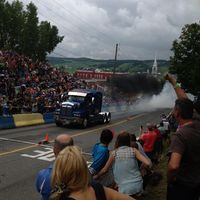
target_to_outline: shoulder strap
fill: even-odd
[[[68,197],[66,193],[62,193],[60,199],[61,200],[76,200],[74,198]]]
[[[104,189],[102,185],[98,183],[94,183],[96,184],[92,184],[92,186],[95,192],[96,198],[96,200],[106,200],[106,197]]]

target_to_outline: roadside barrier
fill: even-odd
[[[17,114],[13,115],[14,121],[16,127],[28,126],[31,125],[44,124],[44,122],[43,115],[39,113],[33,113],[31,114]]]
[[[34,125],[45,124],[54,123],[54,113],[52,112],[48,112],[50,113],[44,113],[43,115],[39,113],[18,114],[15,114],[11,116],[0,116],[0,129],[12,128],[26,126]],[[107,105],[104,105],[102,106],[102,110],[110,111],[112,113],[129,110],[129,107],[125,105],[121,104],[111,104]]]
[[[53,112],[49,112],[51,113],[44,113],[43,116],[44,122],[45,124],[52,123],[54,122],[54,118],[53,114],[54,116]]]
[[[48,113],[44,113],[43,115],[39,113],[21,114],[15,114],[11,116],[0,116],[0,129],[5,129],[18,127],[34,125],[45,124],[54,123],[54,113],[52,112]]]
[[[12,116],[4,116],[6,117],[0,116],[0,129],[14,128],[15,127],[14,120]]]

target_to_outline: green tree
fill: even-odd
[[[30,57],[34,59],[45,60],[47,53],[51,53],[55,48],[57,44],[63,40],[63,36],[58,36],[58,30],[56,26],[51,26],[50,22],[44,21],[39,23],[37,12],[37,8],[32,2],[27,5],[25,10],[23,6],[23,3],[18,0],[15,0],[10,3],[5,0],[0,0],[0,48],[4,50],[11,50]]]
[[[8,35],[7,33],[8,25],[4,22],[8,21],[9,18],[8,15],[7,11],[6,6],[5,0],[0,0],[0,46],[2,49],[5,48],[7,39],[7,35]]]
[[[38,24],[37,9],[35,5],[32,2],[27,5],[27,9],[25,13],[25,20],[23,32],[22,49],[22,53],[34,59],[36,59],[37,50],[38,42]]]
[[[200,23],[194,23],[192,24],[188,24],[183,27],[182,30],[180,37],[176,40],[174,41],[172,47],[173,55],[170,59],[171,63],[170,70],[172,73],[176,73],[178,77],[178,79],[182,84],[184,88],[185,88],[192,93],[195,94],[200,91]]]
[[[8,48],[12,50],[19,51],[21,50],[22,32],[24,25],[24,17],[23,4],[17,0],[18,1],[13,1],[12,4],[6,4],[7,10],[7,14],[8,18],[7,23],[7,32],[8,36],[7,41]]]
[[[48,22],[46,21],[42,21],[39,26],[39,34],[38,49],[37,51],[38,55],[37,55],[40,60],[44,60],[46,57],[47,53],[49,53],[53,51],[57,44],[63,40],[63,38],[62,36],[58,36],[58,31],[57,27],[53,26]]]

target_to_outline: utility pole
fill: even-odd
[[[114,63],[113,74],[113,78],[115,75],[116,69],[117,61],[118,47],[118,43],[116,44],[115,53],[115,58]]]
[[[111,80],[111,95],[112,99],[115,99],[114,88],[114,84],[113,86],[114,82],[115,74],[116,70],[117,60],[118,46],[118,44],[116,44],[115,52],[115,56],[114,63],[113,72]]]

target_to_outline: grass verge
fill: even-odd
[[[148,199],[155,200],[164,200],[166,199],[167,181],[167,166],[168,158],[167,156],[163,156],[162,160],[156,165],[154,166],[153,170],[156,172],[160,173],[162,176],[163,177],[157,186],[155,186],[147,185],[145,192],[145,194],[142,199],[143,200],[150,200]],[[163,155],[166,155],[166,150],[167,148],[165,146],[164,150],[165,148]]]

